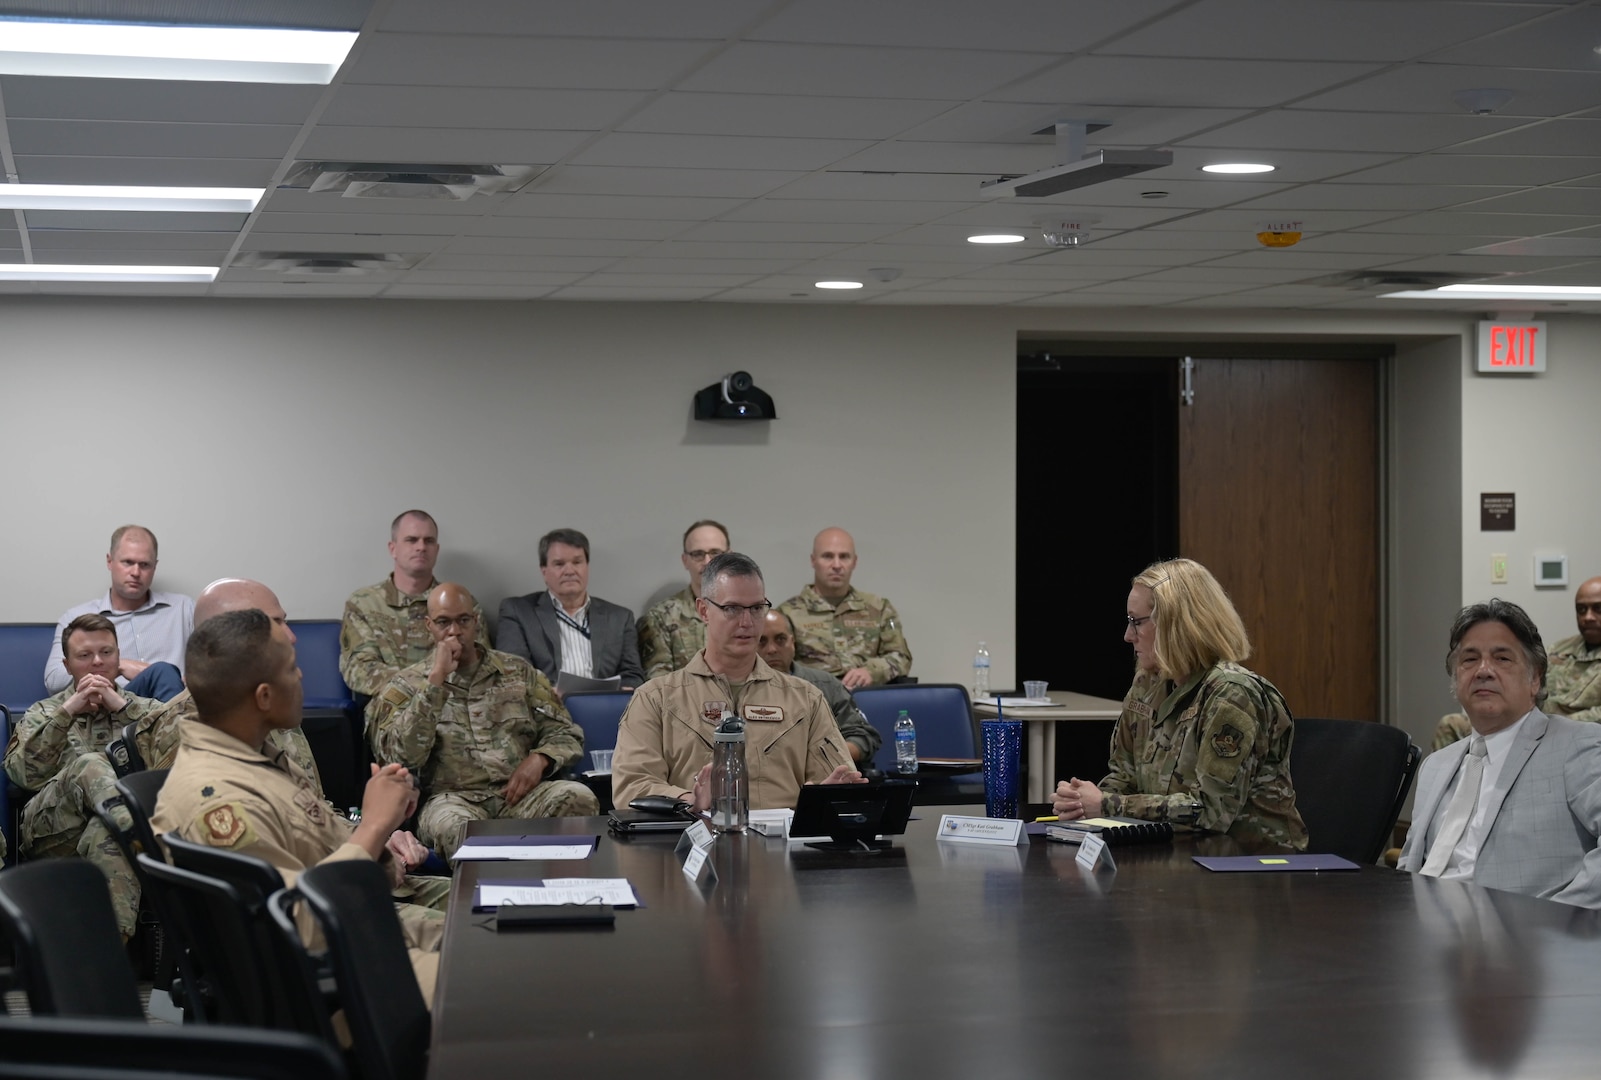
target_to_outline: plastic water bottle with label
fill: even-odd
[[[915,727],[907,710],[900,710],[893,729],[896,758],[896,768],[899,773],[909,774],[918,772],[918,762]]]
[[[973,663],[973,682],[972,695],[975,700],[987,700],[990,696],[990,656],[986,642],[980,641]]]

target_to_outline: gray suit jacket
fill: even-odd
[[[1589,908],[1601,908],[1601,852],[1596,843],[1601,830],[1601,724],[1575,722],[1563,717],[1551,717],[1536,709],[1523,722],[1488,799],[1489,828],[1477,857],[1473,880],[1478,885],[1541,897]],[[1471,742],[1466,738],[1428,756],[1420,770],[1413,819],[1397,866],[1416,873],[1425,863],[1428,846],[1446,810],[1445,797]]]
[[[561,643],[559,621],[547,591],[506,599],[500,606],[494,648],[526,658],[554,684],[561,666]],[[637,687],[645,681],[632,612],[627,608],[590,596],[589,619],[594,678],[606,678],[620,674],[622,687]]]

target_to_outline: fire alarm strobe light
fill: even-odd
[[[1284,248],[1293,246],[1301,240],[1303,223],[1299,220],[1259,221],[1256,226],[1256,238],[1262,246],[1269,248]]]

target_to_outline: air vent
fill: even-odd
[[[402,271],[412,268],[419,260],[421,255],[404,255],[388,253],[290,252],[262,252],[244,252],[234,260],[229,268],[273,271],[294,276],[362,276],[378,271]]]
[[[417,163],[368,163],[341,161],[298,162],[278,186],[321,194],[336,194],[346,198],[368,198],[448,201],[464,201],[476,195],[489,195],[519,190],[547,167],[536,165],[520,165]]]
[[[1379,291],[1395,289],[1431,289],[1452,284],[1482,281],[1489,275],[1446,272],[1400,271],[1371,270],[1336,274],[1306,280],[1303,284],[1346,289],[1354,291]]]

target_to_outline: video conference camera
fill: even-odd
[[[694,416],[696,420],[767,420],[776,418],[776,411],[772,397],[754,385],[751,374],[744,371],[736,371],[695,393]]]

